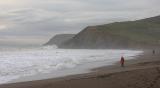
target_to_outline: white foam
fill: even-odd
[[[114,62],[119,60],[119,59],[122,55],[127,59],[133,59],[132,56],[138,55],[142,53],[142,51],[138,51],[122,50],[89,50],[85,49],[79,50],[73,49],[75,50],[70,49],[64,50],[66,49],[59,49],[47,47],[48,48],[41,48],[24,50],[6,51],[2,51],[0,54],[0,83],[7,83],[7,82],[17,78],[31,75],[35,75],[41,73],[49,73],[52,71],[71,69],[75,68],[81,65],[94,62],[102,61],[106,60],[107,61],[106,65],[109,65],[114,63]]]

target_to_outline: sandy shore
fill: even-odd
[[[85,74],[69,76],[67,77],[52,79],[43,80],[26,82],[9,84],[0,85],[0,88],[160,88],[160,54],[159,52],[154,55],[153,56],[151,51],[147,51],[143,54],[145,55],[138,56],[137,59],[127,61],[124,68],[120,67],[118,63],[116,65],[107,67],[103,67],[95,69],[93,69],[93,72]]]

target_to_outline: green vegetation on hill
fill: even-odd
[[[132,40],[132,41],[143,42],[143,43],[156,44],[160,43],[160,24],[158,23],[151,22],[141,21],[134,21],[130,22],[120,22],[104,25],[97,26],[96,29],[100,31],[106,32],[112,34],[121,36],[126,37]]]

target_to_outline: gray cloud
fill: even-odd
[[[12,0],[7,2],[5,1],[0,1],[0,7],[2,12],[0,14],[0,42],[3,42],[3,44],[7,43],[12,42],[16,44],[20,43],[23,44],[41,44],[47,41],[49,38],[58,33],[76,33],[83,29],[85,27],[89,25],[94,25],[108,23],[118,21],[122,21],[139,19],[147,17],[159,15],[160,13],[160,5],[159,7],[160,1],[158,0],[33,0],[14,0],[14,3]],[[34,43],[32,42],[34,39]]]

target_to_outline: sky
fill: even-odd
[[[151,17],[160,15],[160,0],[0,0],[0,46],[8,46],[12,45],[19,46],[23,46],[39,45],[43,44],[49,40],[52,37],[57,34],[67,33],[72,34],[80,32],[83,29],[88,26],[95,25],[111,23],[112,22],[129,21]]]

